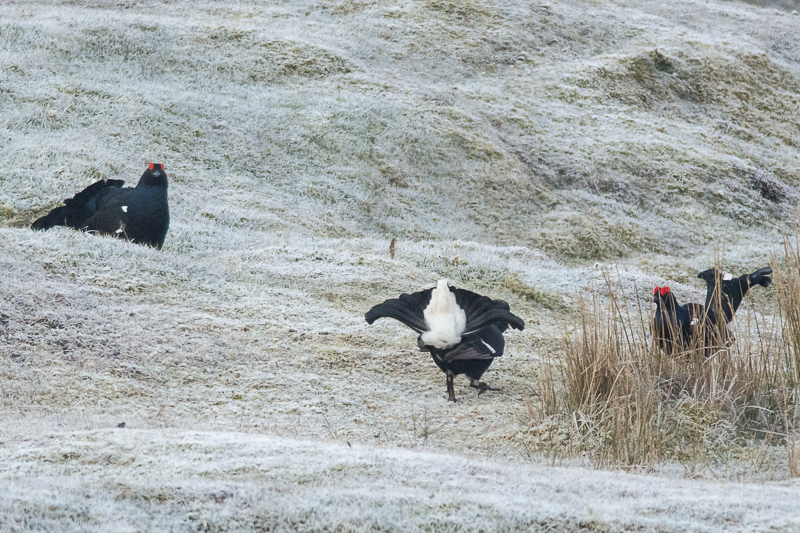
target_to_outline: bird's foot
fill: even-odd
[[[500,389],[492,387],[486,383],[475,380],[470,380],[470,386],[479,390],[478,394],[480,395],[486,391],[500,391]]]

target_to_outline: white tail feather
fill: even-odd
[[[461,340],[461,335],[464,331],[466,326],[466,313],[458,306],[454,294],[450,291],[447,279],[442,279],[437,283],[437,287],[432,291],[430,303],[424,311],[424,317],[429,330],[420,335],[424,344],[438,348],[446,348],[458,344]]]

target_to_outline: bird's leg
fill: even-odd
[[[479,395],[488,390],[491,391],[500,391],[500,389],[491,386],[483,382],[474,379],[470,379],[470,386],[479,390]]]
[[[454,391],[454,374],[450,371],[446,371],[447,379],[447,383],[448,401],[456,402]]]

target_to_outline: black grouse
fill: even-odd
[[[123,180],[101,180],[89,186],[72,198],[64,200],[64,205],[56,208],[34,222],[31,227],[35,230],[46,230],[55,226],[65,226],[86,231],[112,235],[136,243],[149,245],[160,249],[163,245],[169,226],[169,212],[167,192],[168,183],[163,164],[151,163],[134,188],[122,188]]]
[[[519,330],[524,329],[524,320],[511,313],[507,302],[490,298],[470,291],[449,286],[448,281],[443,279],[438,282],[436,287],[411,294],[403,294],[398,298],[388,300],[370,309],[365,316],[367,323],[372,324],[376,320],[383,317],[394,318],[419,333],[417,344],[421,351],[429,351],[436,365],[446,374],[448,400],[456,402],[453,382],[455,375],[466,374],[470,379],[470,386],[479,389],[479,394],[487,390],[497,390],[479,380],[495,358],[502,356],[504,349],[503,332],[510,326]]]
[[[764,267],[750,274],[746,274],[734,279],[731,275],[724,275],[718,270],[712,268],[699,273],[697,277],[707,281],[707,292],[705,306],[719,316],[725,316],[725,325],[731,322],[744,297],[752,286],[757,285],[768,287],[772,282],[771,276],[773,272],[772,267]]]
[[[715,315],[702,305],[690,303],[681,306],[669,287],[656,287],[653,296],[656,306],[656,310],[653,320],[653,337],[656,345],[666,353],[673,355],[688,353],[691,349],[704,348],[707,357],[711,355],[714,347],[724,346],[724,339],[719,336]]]

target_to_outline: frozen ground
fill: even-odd
[[[116,531],[254,530],[259,531],[523,530],[530,531],[796,531],[800,526],[800,516],[796,514],[797,482],[767,485],[682,479],[668,480],[649,476],[531,465],[519,466],[466,458],[460,455],[335,444],[240,433],[111,429],[60,433],[25,440],[0,448],[0,526],[5,530],[109,531],[109,524]]]
[[[756,268],[780,249],[781,230],[797,202],[800,131],[800,41],[790,1],[761,7],[739,2],[503,2],[429,0],[403,3],[351,0],[327,2],[21,2],[0,4],[0,475],[0,505],[15,528],[36,530],[70,519],[75,529],[96,529],[108,517],[126,517],[131,529],[257,529],[264,524],[313,528],[475,530],[538,526],[542,529],[794,530],[797,484],[787,480],[785,448],[766,447],[754,458],[721,455],[713,465],[666,465],[657,476],[549,468],[529,444],[543,430],[528,407],[536,401],[541,359],[560,350],[576,294],[602,285],[603,269],[620,278],[630,302],[645,305],[653,286],[667,283],[686,300],[705,292],[695,274],[723,254],[730,270]],[[456,405],[447,404],[443,375],[415,349],[414,334],[388,320],[367,328],[362,313],[387,297],[429,286],[439,277],[508,300],[529,326],[507,336],[507,353],[485,376],[501,393],[478,395],[459,379]],[[173,222],[162,252],[64,230],[36,234],[25,228],[32,220],[93,180],[104,177],[136,181],[149,160],[167,164]],[[760,291],[746,305],[769,306],[771,291]],[[394,257],[388,253],[391,237],[399,239]]]

